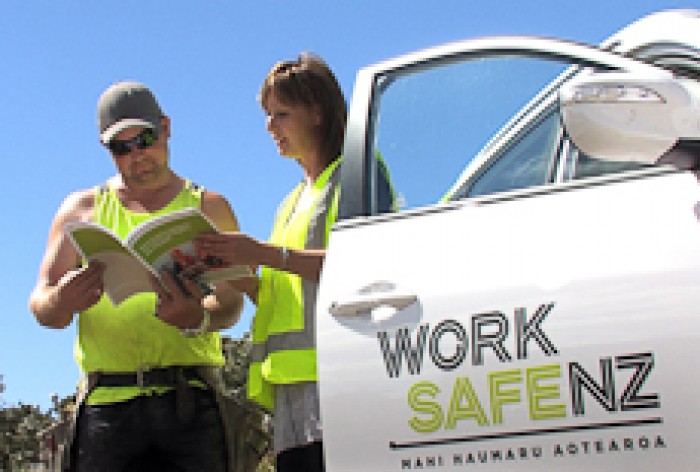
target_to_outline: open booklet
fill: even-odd
[[[200,263],[193,272],[196,261],[193,240],[199,234],[205,232],[218,232],[216,226],[197,208],[187,208],[153,218],[135,227],[123,241],[112,231],[94,222],[71,222],[64,225],[64,230],[85,260],[99,260],[105,264],[104,283],[104,291],[114,305],[118,305],[131,296],[140,292],[154,292],[149,274],[153,274],[160,278],[159,271],[165,270],[176,275],[182,271],[198,273],[193,279],[204,288],[210,283],[219,280],[231,280],[254,275],[248,266],[237,266],[222,268],[202,268]]]

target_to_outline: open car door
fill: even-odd
[[[423,51],[360,70],[352,101],[343,163],[340,219],[332,231],[320,287],[317,316],[318,360],[325,453],[328,471],[450,470],[478,464],[481,470],[538,471],[697,470],[700,412],[696,400],[700,379],[692,364],[700,355],[700,220],[700,189],[697,172],[670,166],[599,160],[580,151],[569,139],[560,119],[558,93],[561,86],[581,73],[619,71],[671,78],[671,71],[596,48],[550,39],[517,37],[472,40]],[[388,167],[398,208],[392,209],[379,197],[376,184],[380,159]]]

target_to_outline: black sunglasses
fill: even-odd
[[[158,137],[157,133],[154,129],[146,128],[135,137],[128,140],[112,140],[107,145],[110,151],[116,156],[123,156],[129,154],[135,146],[137,149],[144,149],[152,146],[157,141]]]

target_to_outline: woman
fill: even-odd
[[[303,181],[288,194],[279,207],[269,241],[263,242],[241,233],[210,234],[197,240],[201,258],[215,257],[224,265],[245,264],[262,267],[259,282],[246,291],[257,306],[253,327],[253,353],[249,376],[249,398],[274,411],[274,444],[278,471],[324,471],[318,389],[316,384],[315,309],[317,286],[324,258],[329,230],[336,217],[339,192],[339,163],[346,118],[346,106],[338,81],[325,63],[313,55],[303,54],[295,61],[281,62],[273,66],[263,82],[259,98],[267,117],[267,127],[281,155],[296,160],[304,173]]]

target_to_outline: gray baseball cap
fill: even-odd
[[[100,140],[103,144],[108,144],[119,132],[132,127],[139,127],[152,128],[159,132],[163,114],[158,103],[150,89],[141,83],[132,81],[121,81],[113,84],[102,93],[98,101],[97,111]]]

